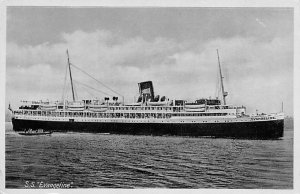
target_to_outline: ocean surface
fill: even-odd
[[[293,130],[285,130],[284,138],[277,140],[248,140],[178,137],[146,136],[116,135],[110,135],[87,133],[55,133],[45,136],[22,136],[12,131],[11,123],[6,123],[6,152],[5,156],[6,174],[6,188],[49,188],[54,185],[66,185],[72,188],[200,188],[269,189],[293,189]]]

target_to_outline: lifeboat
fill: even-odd
[[[162,102],[147,102],[147,105],[152,106],[164,106],[168,104],[168,102],[166,101]]]
[[[107,108],[107,104],[99,104],[101,105],[97,104],[92,104],[87,107],[92,108],[98,109],[97,108],[99,109],[102,108]]]
[[[41,104],[40,107],[41,110],[45,110],[52,111],[57,109],[57,105],[55,104]]]
[[[135,103],[125,104],[125,106],[141,106],[142,104],[142,102],[139,102]]]
[[[83,111],[84,109],[84,104],[81,102],[72,102],[72,103],[67,105],[68,109],[68,110],[73,111]]]
[[[89,105],[88,108],[90,111],[97,112],[105,112],[107,109],[107,104],[100,104],[102,105],[96,104],[91,104],[93,105]]]
[[[185,111],[188,112],[205,112],[205,108],[185,108]]]
[[[107,111],[107,107],[102,107],[104,108],[89,108],[90,111],[97,112],[103,112]]]
[[[185,108],[190,109],[198,109],[205,108],[206,105],[204,104],[190,103],[186,103],[185,106]]]

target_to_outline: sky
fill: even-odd
[[[126,102],[132,102],[138,95],[138,82],[153,80],[155,94],[164,95],[171,99],[187,99],[191,101],[204,97],[216,97],[219,91],[217,48],[219,51],[224,80],[225,91],[229,93],[226,104],[246,106],[249,113],[257,111],[267,113],[279,112],[283,101],[284,111],[287,115],[293,116],[293,59],[294,55],[293,46],[294,29],[293,8],[203,8],[199,7],[187,8],[160,8],[156,7],[140,8],[104,7],[7,7],[6,76],[6,106],[10,102],[13,108],[17,108],[19,100],[60,100],[63,96],[67,61],[66,50],[69,50],[71,63],[79,67],[124,96]],[[96,97],[103,99],[106,95],[84,87],[80,82],[107,93],[111,92],[73,67],[72,71],[77,95],[79,99]],[[71,99],[71,92],[68,77],[64,97]]]

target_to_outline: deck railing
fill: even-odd
[[[125,112],[127,113],[121,112],[87,112],[79,111],[81,112],[71,111],[53,111],[33,110],[17,110],[12,113],[16,116],[23,116],[44,117],[57,117],[64,118],[62,117],[74,118],[78,117],[83,118],[126,118],[147,119],[153,118],[156,119],[167,119],[173,117],[192,117],[213,116],[226,116],[229,114],[227,113],[209,113],[201,112],[203,113],[181,112]]]

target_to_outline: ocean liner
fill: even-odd
[[[269,114],[259,113],[247,115],[245,106],[234,106],[226,104],[226,97],[228,93],[224,91],[223,79],[218,51],[217,49],[219,75],[220,77],[221,98],[200,98],[193,102],[189,102],[181,99],[170,99],[165,96],[155,95],[152,81],[145,81],[138,84],[139,88],[139,97],[134,103],[128,104],[119,101],[119,96],[115,96],[111,98],[106,97],[102,100],[76,100],[74,93],[74,88],[72,78],[71,65],[77,67],[70,63],[68,51],[67,53],[69,74],[73,100],[69,101],[65,100],[53,102],[45,101],[22,101],[23,104],[16,110],[12,110],[11,106],[9,105],[12,115],[13,130],[18,131],[42,129],[57,132],[87,132],[111,134],[154,135],[179,136],[206,137],[238,138],[255,139],[275,139],[283,137],[284,120],[284,116],[283,112]]]

